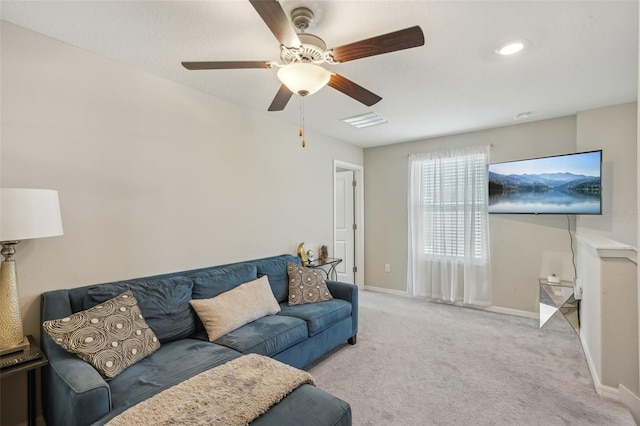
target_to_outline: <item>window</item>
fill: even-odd
[[[482,230],[486,225],[487,216],[482,214],[487,208],[487,189],[486,178],[487,168],[485,156],[478,153],[446,158],[421,159],[419,167],[423,168],[422,175],[423,179],[421,200],[423,213],[424,247],[424,254],[442,256],[463,257],[467,254],[478,259],[485,259],[487,255],[482,236]],[[464,238],[467,234],[471,238]]]
[[[411,155],[409,159],[408,218],[408,289],[412,295],[456,303],[487,306],[492,303],[491,265],[489,249],[488,188],[488,172],[489,146]]]

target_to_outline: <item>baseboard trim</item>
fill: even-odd
[[[432,301],[435,303],[441,303],[450,304],[456,306],[465,307],[482,310],[490,312],[504,314],[532,319],[539,319],[539,314],[535,312],[531,312],[497,306],[482,307],[470,305],[464,305],[461,303],[451,303],[436,301]],[[406,291],[383,288],[374,286],[364,286],[362,290],[369,291],[390,294],[407,297],[413,297]]]
[[[636,423],[640,425],[640,397],[636,395],[624,386],[624,385],[620,385],[619,388],[620,401],[624,404],[629,408]]]
[[[539,319],[539,314],[535,312],[526,311],[496,306],[490,306],[482,309],[484,310],[496,313],[504,314],[521,317],[532,319]]]
[[[598,387],[596,388],[596,392],[603,397],[617,401],[620,401],[620,393],[619,389],[603,385],[600,383]]]
[[[620,393],[619,389],[608,386],[602,384],[600,377],[595,367],[595,364],[588,348],[581,334],[580,335],[580,340],[585,356],[592,378],[593,383],[597,394],[603,397],[618,401],[620,400]]]
[[[372,286],[369,286],[365,285],[362,290],[369,291],[383,293],[397,295],[407,297],[411,297],[408,292],[399,290],[390,289]]]

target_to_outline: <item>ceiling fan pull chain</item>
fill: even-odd
[[[304,137],[304,96],[300,96],[300,124],[299,135],[302,139],[302,146],[303,148],[307,145],[306,144]]]

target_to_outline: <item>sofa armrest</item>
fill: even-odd
[[[41,347],[50,364],[42,369],[42,397],[43,413],[48,426],[76,426],[89,425],[109,413],[111,406],[111,400],[110,389],[107,383],[93,366],[61,348],[45,331],[41,329]],[[67,298],[61,290],[42,294],[41,305],[41,319],[44,320],[63,317],[71,313],[68,296]]]
[[[350,302],[352,306],[352,334],[350,340],[355,344],[355,337],[358,331],[358,288],[356,285],[337,281],[325,280],[327,286],[333,297]]]
[[[79,426],[91,424],[100,418],[108,414],[110,410],[110,389],[107,383],[93,367],[73,354],[67,353],[60,348],[64,355],[49,355],[49,366],[42,369],[43,393],[42,398],[44,415],[48,426],[62,425],[67,426]]]

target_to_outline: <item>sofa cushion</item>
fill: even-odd
[[[269,409],[268,413],[254,420],[250,425],[255,426],[294,425],[319,425],[352,426],[352,414],[350,405],[342,400],[337,398],[314,386],[304,385],[296,389],[280,402]]]
[[[288,292],[289,290],[288,301],[288,305],[296,305],[326,301],[333,298],[322,276],[320,271],[298,265],[288,261],[287,266],[287,270],[289,281]]]
[[[192,279],[194,284],[193,291],[193,299],[209,299],[225,292],[241,284],[254,280],[258,278],[256,265],[244,263],[238,263],[224,266],[216,267],[194,271],[186,276]]]
[[[171,341],[190,336],[195,330],[195,318],[189,304],[192,294],[193,283],[191,279],[179,276],[172,277],[140,279],[116,282],[98,285],[88,288],[84,300],[85,309],[110,299],[130,289],[138,302],[140,309],[148,324],[162,343]]]
[[[284,302],[280,304],[281,310],[278,315],[295,317],[306,321],[308,326],[309,336],[315,335],[328,328],[342,319],[350,316],[352,307],[349,302],[339,299],[334,299],[326,302],[290,306]]]
[[[113,378],[129,367],[157,350],[160,346],[158,339],[145,321],[132,291],[127,291],[114,298],[106,301],[87,310],[78,312],[61,319],[43,321],[43,328],[52,338],[56,343],[69,352],[73,353],[85,361],[91,363],[101,375],[107,379]]]
[[[112,405],[114,411],[110,412],[110,417],[161,391],[209,369],[241,356],[241,354],[223,346],[192,339],[182,339],[162,345],[160,349],[150,356],[126,370],[110,382]]]
[[[256,320],[228,333],[213,342],[225,346],[246,354],[253,353],[269,356],[272,356],[308,338],[307,326],[304,320],[292,317],[288,317],[277,315],[271,315]]]
[[[211,299],[205,299],[191,300],[191,304],[202,322],[207,332],[209,341],[214,341],[225,334],[259,318],[279,312],[280,308],[271,291],[267,277],[263,277],[236,287]]]
[[[291,255],[282,255],[254,261],[257,268],[258,277],[264,276],[268,276],[273,293],[277,301],[280,302],[287,300],[288,296],[288,285],[287,262],[292,262],[300,265],[300,259]]]

